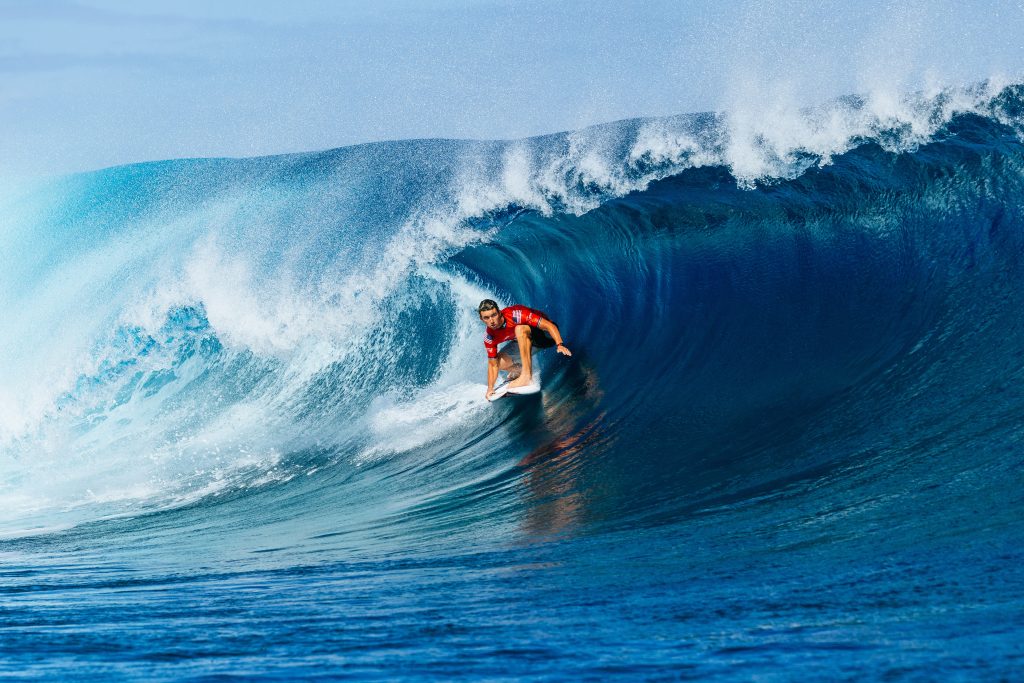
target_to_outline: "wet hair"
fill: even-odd
[[[478,314],[482,315],[483,312],[491,310],[499,310],[499,305],[493,300],[489,299],[485,299],[480,302],[478,309]]]

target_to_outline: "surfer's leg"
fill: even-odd
[[[518,377],[521,371],[521,365],[511,356],[504,352],[499,352],[498,355],[499,367],[499,371],[503,371],[508,373],[508,379],[513,380]]]
[[[532,348],[531,327],[528,325],[517,325],[515,329],[517,341],[519,346],[522,370],[518,378],[508,384],[512,388],[525,386],[531,383],[532,379]]]

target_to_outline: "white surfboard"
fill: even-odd
[[[488,400],[492,402],[505,396],[522,396],[535,394],[541,392],[541,387],[538,373],[534,373],[531,384],[520,387],[510,388],[508,380],[496,386]]]

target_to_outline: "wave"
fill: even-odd
[[[848,97],[811,110],[691,115],[627,121],[519,141],[430,140],[377,143],[319,153],[241,160],[186,160],[134,165],[63,178],[4,197],[0,304],[8,313],[0,355],[0,532],[12,535],[166,510],[238,510],[270,520],[317,513],[330,526],[381,544],[381,532],[429,548],[457,533],[508,538],[512,528],[547,533],[662,522],[799,494],[835,481],[851,490],[847,502],[882,499],[913,481],[953,478],[998,465],[998,454],[1018,439],[1013,416],[1020,407],[1022,205],[1022,87],[990,82],[896,97]],[[551,311],[576,354],[572,362],[542,356],[545,391],[539,402],[491,404],[482,401],[484,364],[474,305],[485,296]],[[992,479],[983,487],[997,500],[1010,494]]]

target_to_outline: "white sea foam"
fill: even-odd
[[[417,207],[380,246],[379,256],[367,266],[350,270],[330,262],[319,272],[303,272],[277,253],[277,265],[266,268],[266,254],[289,243],[278,236],[243,252],[228,246],[239,242],[239,227],[230,225],[231,208],[218,203],[175,217],[163,226],[177,237],[140,228],[140,245],[129,247],[112,240],[75,259],[72,269],[55,273],[42,300],[56,303],[20,320],[23,339],[31,338],[61,311],[66,311],[63,334],[34,349],[25,345],[15,363],[24,376],[10,378],[0,395],[0,440],[5,456],[0,462],[0,498],[8,503],[0,514],[0,531],[17,532],[20,525],[95,518],[184,503],[234,486],[281,480],[292,475],[278,467],[281,452],[345,442],[353,425],[321,415],[312,427],[296,417],[315,378],[364,350],[369,333],[381,344],[395,331],[380,321],[423,296],[401,290],[410,275],[485,234],[464,227],[463,216],[432,206]],[[199,332],[224,346],[214,368],[186,345],[200,340],[186,329],[167,328],[170,314],[184,307],[196,307],[209,327]],[[247,389],[227,396],[204,376],[227,366]],[[116,328],[140,338],[137,345],[111,333]],[[129,278],[120,275],[142,253],[153,260],[128,268]],[[242,235],[261,235],[261,227],[241,226]],[[194,354],[183,362],[175,359],[182,353]],[[434,270],[429,277],[447,277]],[[224,201],[238,207],[233,196]]]
[[[387,402],[372,413],[368,420],[371,444],[354,459],[358,464],[389,455],[415,450],[457,432],[464,432],[467,425],[483,423],[483,418],[492,408],[483,396],[486,385],[470,382],[428,389],[417,393],[414,399],[400,402]]]
[[[1007,83],[1006,79],[994,78],[969,86],[948,86],[934,81],[924,90],[909,92],[884,88],[872,89],[862,96],[843,98],[809,108],[781,89],[769,90],[762,85],[739,89],[728,112],[698,117],[683,116],[597,126],[569,133],[554,143],[551,138],[510,143],[501,154],[499,171],[490,174],[482,160],[466,162],[464,175],[456,182],[459,216],[480,215],[516,206],[549,215],[558,210],[582,215],[606,199],[646,188],[652,182],[692,167],[719,166],[727,168],[741,187],[797,176],[812,166],[822,166],[858,145],[872,141],[893,152],[908,152],[927,142],[956,115],[970,113],[998,117],[991,104]],[[1002,121],[1020,128],[1022,121]]]

